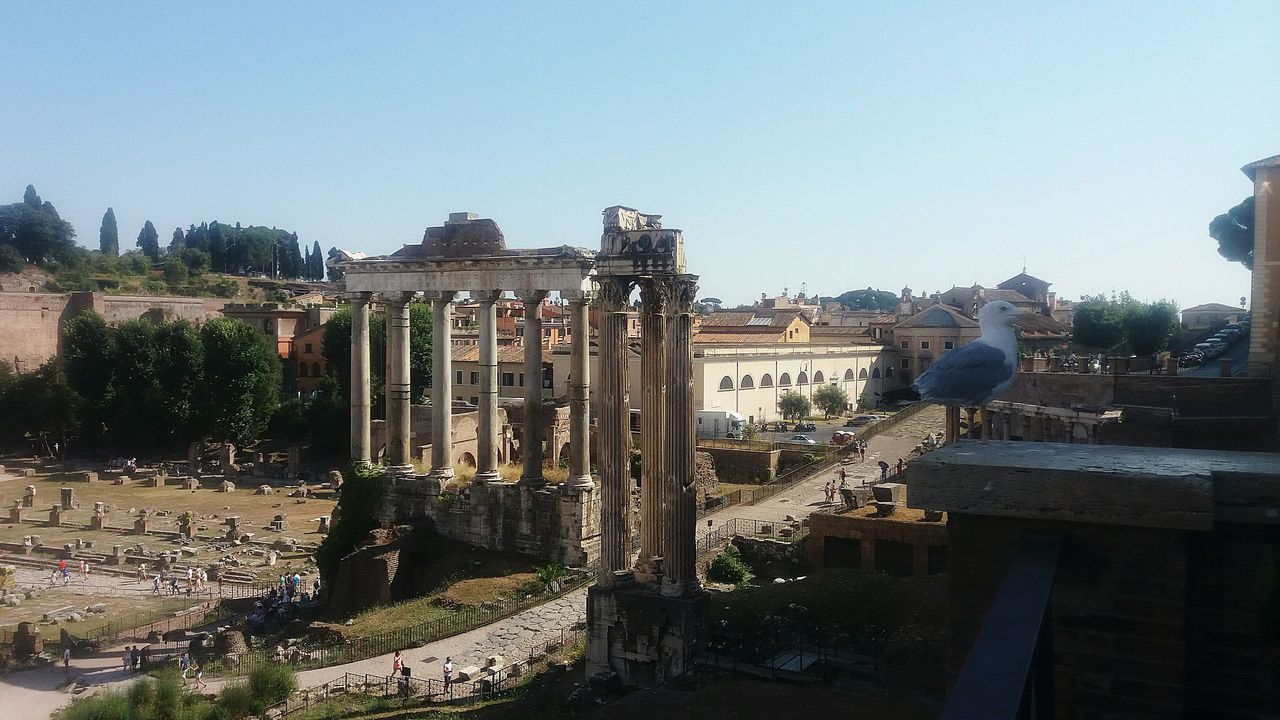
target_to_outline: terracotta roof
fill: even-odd
[[[1017,315],[1013,323],[1016,330],[1022,335],[1033,335],[1063,337],[1071,333],[1071,328],[1060,322],[1049,317],[1035,313],[1024,312]]]
[[[962,328],[973,328],[978,327],[978,323],[957,310],[945,304],[938,304],[917,313],[898,324],[896,328],[930,328],[939,327]]]
[[[775,328],[788,326],[797,318],[803,319],[808,325],[812,322],[806,313],[797,309],[778,309],[758,308],[753,310],[739,311],[724,311],[713,313],[702,320],[703,327],[730,327],[745,328],[752,331],[758,328]]]
[[[1241,170],[1251,181],[1255,181],[1256,171],[1261,168],[1266,167],[1275,167],[1280,166],[1280,154],[1250,163],[1242,167]]]
[[[1246,311],[1243,308],[1231,306],[1219,303],[1208,303],[1184,309],[1181,313],[1194,312],[1212,312],[1235,313],[1242,313]]]
[[[1021,285],[1029,284],[1036,285],[1040,285],[1046,288],[1053,284],[1030,275],[1025,271],[1005,281],[998,284],[996,288],[1005,289],[1013,289]]]
[[[523,363],[525,359],[525,348],[521,346],[498,346],[497,353],[499,364]],[[451,359],[455,362],[479,362],[479,355],[480,349],[478,345],[452,346]],[[545,348],[542,352],[543,363],[551,363],[551,355]]]
[[[780,332],[773,328],[764,328],[768,333],[719,332],[703,330],[694,335],[693,340],[694,344],[732,344],[773,345],[798,344],[796,343],[785,343],[785,333]]]
[[[1016,304],[1037,304],[1034,300],[1017,291],[1013,290],[994,288],[996,289],[984,289],[982,298],[987,302],[1001,300]]]

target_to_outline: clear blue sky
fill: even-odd
[[[103,210],[115,207],[123,247],[131,246],[145,218],[153,220],[165,242],[175,226],[212,219],[295,229],[304,241],[382,254],[414,241],[451,211],[470,210],[499,221],[511,246],[597,245],[602,207],[621,203],[665,215],[667,226],[684,228],[691,271],[703,275],[701,294],[736,303],[806,282],[812,294],[867,287],[931,291],[977,282],[991,286],[1026,267],[1066,297],[1125,288],[1141,298],[1233,303],[1248,292],[1248,271],[1219,257],[1205,230],[1208,221],[1252,192],[1238,166],[1280,152],[1279,3],[1247,3],[668,3],[236,3],[27,4],[8,8],[0,61],[8,77],[0,115],[0,201],[16,202],[30,182],[73,223],[83,244],[95,248]]]

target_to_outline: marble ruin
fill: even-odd
[[[660,217],[617,206],[605,210],[600,253],[572,247],[511,250],[495,222],[469,213],[452,213],[444,226],[427,229],[422,244],[407,246],[393,255],[340,262],[352,308],[351,459],[368,464],[377,457],[371,437],[369,330],[370,304],[382,302],[387,314],[386,489],[380,520],[385,526],[429,519],[442,534],[489,548],[530,552],[597,569],[598,577],[588,596],[589,671],[612,670],[626,683],[651,687],[682,673],[690,662],[707,600],[695,573],[696,505],[692,322],[697,277],[686,274],[682,231],[662,228]],[[454,476],[450,304],[463,290],[480,303],[480,393],[476,475],[469,487],[444,502],[445,487]],[[570,473],[563,486],[549,486],[543,476],[545,413],[542,397],[541,320],[535,309],[551,291],[569,301],[572,335],[569,405]],[[525,301],[526,394],[519,447],[524,473],[516,484],[499,481],[498,373],[495,303],[506,290]],[[433,317],[430,472],[415,475],[410,437],[409,302],[419,292],[431,299]],[[627,314],[631,293],[638,288],[641,296],[642,348],[640,547],[633,564],[630,400],[627,387]],[[588,302],[599,311],[600,401],[596,426],[599,487],[591,477],[588,351]]]

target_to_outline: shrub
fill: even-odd
[[[131,720],[133,716],[129,699],[119,692],[108,692],[97,696],[85,698],[75,698],[57,717],[61,720]]]
[[[537,580],[545,588],[549,589],[552,583],[565,577],[565,566],[553,563],[537,568],[536,573]]]
[[[735,546],[730,545],[714,558],[708,569],[708,578],[714,581],[737,585],[745,583],[750,580],[753,576],[748,566]]]
[[[266,664],[257,667],[249,674],[248,686],[255,700],[262,704],[262,709],[284,701],[297,689],[297,681],[292,669],[284,665]]]
[[[16,273],[21,271],[25,265],[25,260],[19,252],[11,245],[0,245],[0,272],[9,272]]]
[[[225,686],[219,693],[217,699],[217,705],[226,715],[234,720],[247,717],[260,711],[254,692],[248,684],[243,682],[238,682]]]

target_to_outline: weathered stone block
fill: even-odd
[[[872,487],[873,496],[876,502],[904,503],[906,499],[906,486],[901,483],[882,483]]]

